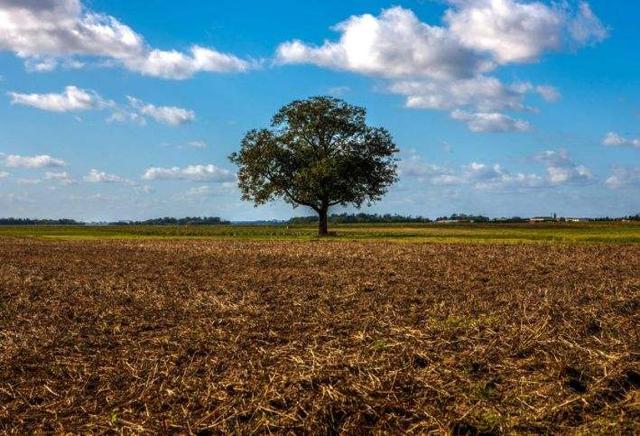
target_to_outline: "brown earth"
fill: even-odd
[[[439,245],[361,242],[89,241],[49,241],[0,239],[0,432],[19,434],[38,432],[165,432],[211,434],[220,432],[333,433],[397,432],[471,434],[514,433],[640,433],[640,245]]]

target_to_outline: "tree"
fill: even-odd
[[[329,97],[315,97],[304,100],[297,100],[281,108],[272,119],[270,129],[251,130],[243,138],[240,151],[230,155],[230,160],[239,166],[238,183],[243,199],[252,201],[258,206],[279,197],[295,207],[302,205],[312,209],[319,215],[319,235],[328,234],[328,211],[331,206],[352,204],[359,208],[365,203],[370,204],[382,198],[391,184],[397,180],[397,168],[395,155],[398,151],[389,132],[383,128],[366,126],[366,109]]]

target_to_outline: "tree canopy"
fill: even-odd
[[[270,128],[250,130],[243,138],[240,151],[230,156],[231,161],[239,166],[238,181],[243,199],[252,201],[258,206],[279,197],[295,207],[302,205],[313,209],[319,216],[319,234],[327,234],[327,216],[329,208],[336,205],[361,207],[381,199],[388,189],[397,179],[396,154],[398,150],[389,132],[382,127],[371,127],[366,124],[366,110],[332,97],[314,97],[304,100],[297,100],[281,108],[273,117]]]

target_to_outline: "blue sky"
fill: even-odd
[[[640,4],[599,0],[557,3],[519,0],[383,1],[168,1],[0,0],[0,216],[67,217],[88,220],[139,219],[159,216],[214,215],[236,220],[284,218],[309,212],[278,203],[257,208],[241,200],[234,182],[235,170],[227,159],[248,129],[266,126],[274,112],[292,99],[331,94],[368,108],[368,123],[389,128],[401,150],[400,181],[371,211],[433,216],[462,212],[497,216],[557,214],[572,216],[626,215],[640,212],[640,31],[637,25]]]

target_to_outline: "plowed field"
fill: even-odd
[[[583,244],[438,244],[318,241],[134,240],[49,241],[0,238],[0,432],[20,434],[39,432],[169,432],[211,434],[223,431],[294,433],[435,432],[459,434],[567,432],[640,433],[640,246]]]

